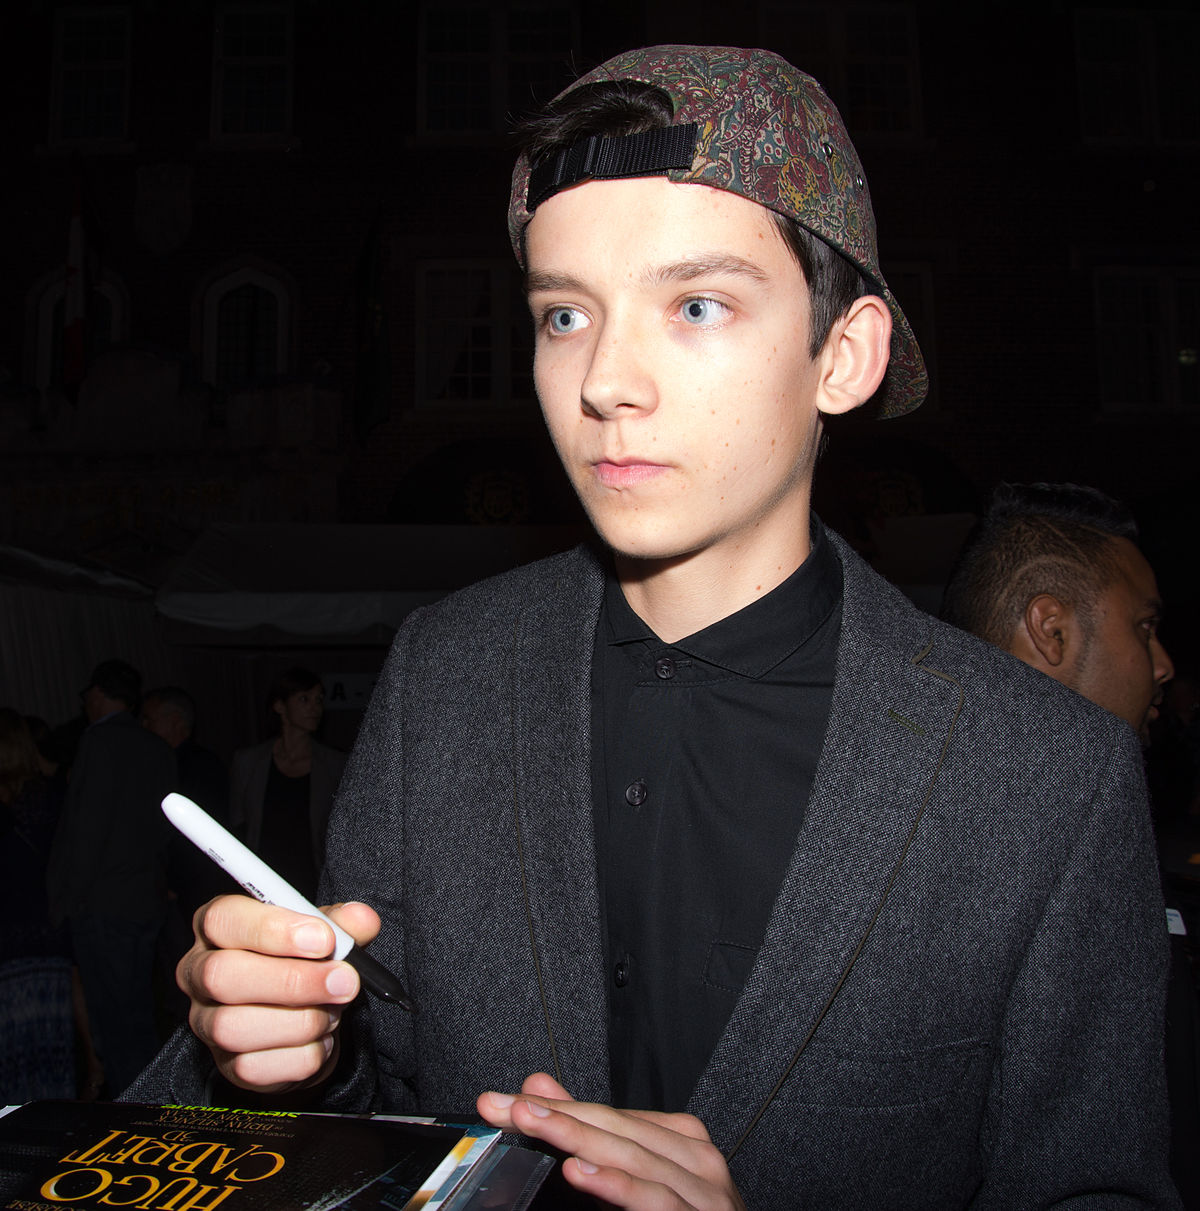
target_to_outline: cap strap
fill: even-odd
[[[697,122],[658,128],[635,134],[620,136],[591,135],[580,139],[550,156],[541,157],[532,169],[526,203],[529,212],[559,191],[584,180],[618,179],[662,174],[671,169],[683,169],[692,167],[698,129]]]

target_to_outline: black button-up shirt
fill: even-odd
[[[682,1111],[726,1024],[755,958],[797,834],[820,754],[831,701],[841,617],[841,566],[815,517],[812,551],[804,563],[784,584],[742,610],[674,644],[663,643],[629,607],[615,578],[609,575],[594,650],[592,689],[593,799],[609,984],[609,1037],[614,1105]]]

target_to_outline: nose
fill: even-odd
[[[1153,640],[1153,650],[1155,683],[1160,686],[1171,680],[1175,674],[1174,665],[1169,655],[1159,639],[1155,636]]]
[[[590,356],[580,388],[581,402],[584,411],[601,419],[614,419],[621,416],[653,411],[657,403],[656,382],[649,370],[651,361],[646,336],[633,317],[610,313],[603,321],[598,321]]]

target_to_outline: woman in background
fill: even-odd
[[[315,740],[323,716],[324,696],[320,678],[310,670],[294,666],[275,678],[267,699],[279,733],[272,740],[234,752],[231,768],[231,827],[233,832],[304,895],[315,901],[318,877],[323,864],[326,824],[345,761],[345,755]]]

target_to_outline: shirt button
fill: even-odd
[[[654,667],[656,676],[660,679],[667,680],[673,678],[676,672],[676,665],[673,659],[669,657],[660,657],[655,663]]]
[[[622,959],[615,964],[613,971],[613,977],[614,985],[619,988],[624,988],[629,983],[630,975],[630,967],[629,963],[626,959]]]
[[[625,798],[627,803],[632,806],[637,807],[642,806],[648,795],[648,789],[645,783],[639,780],[630,784],[625,791]]]

